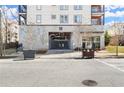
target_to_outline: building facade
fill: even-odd
[[[69,49],[82,48],[80,47],[86,48],[90,48],[94,47],[102,49],[104,47],[104,6],[102,5],[30,5],[26,6],[24,5],[20,5],[19,8],[19,17],[20,31],[19,36],[20,34],[19,42],[23,44],[25,50],[30,48],[35,50],[42,49]]]

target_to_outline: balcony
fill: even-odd
[[[19,25],[26,25],[26,14],[20,14],[19,17]]]
[[[27,6],[25,5],[19,5],[18,9],[19,7],[19,25],[25,25],[26,24],[27,16]]]
[[[27,6],[25,5],[19,5],[19,13],[26,13],[27,11]]]
[[[91,19],[91,24],[94,25],[104,25],[104,16],[92,16]]]
[[[93,5],[92,4],[91,9],[92,16],[102,16],[104,13],[104,6],[102,5]]]
[[[104,25],[104,21],[101,19],[91,19],[91,24],[94,25]]]

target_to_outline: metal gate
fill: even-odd
[[[69,49],[69,39],[68,41],[64,40],[66,41],[62,40],[51,40],[51,49]]]
[[[64,32],[65,33],[54,32],[56,33],[51,32],[50,34],[49,32],[49,41],[50,49],[70,49],[70,33]]]

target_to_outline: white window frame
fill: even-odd
[[[83,8],[83,6],[81,5],[74,5],[74,10],[82,10]]]
[[[36,9],[38,10],[41,10],[41,8],[42,10],[41,5],[36,5]]]
[[[36,23],[41,23],[42,15],[38,14],[36,16]]]
[[[82,15],[74,15],[74,23],[82,23]],[[79,18],[78,19],[78,17],[79,17]]]
[[[68,15],[60,15],[60,23],[68,23],[68,19],[69,19]]]
[[[69,8],[69,6],[67,5],[60,5],[60,10],[68,10]]]

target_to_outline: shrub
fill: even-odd
[[[38,49],[37,51],[36,49],[36,54],[43,54],[47,53],[48,49]]]
[[[77,47],[73,50],[76,51],[81,51],[81,48],[79,47]]]

